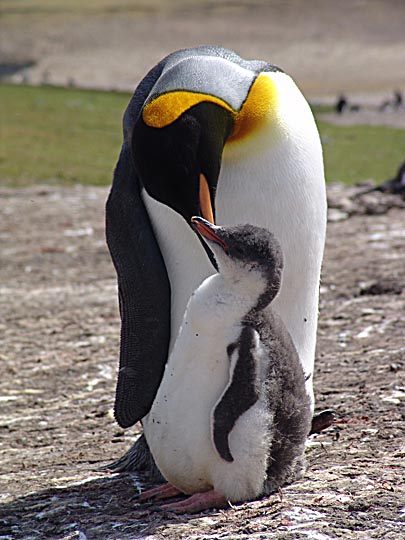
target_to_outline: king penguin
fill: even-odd
[[[309,105],[292,79],[279,68],[264,61],[248,61],[221,47],[203,46],[172,53],[156,65],[139,84],[125,112],[123,120],[123,143],[106,207],[106,234],[108,246],[117,272],[121,323],[120,361],[115,402],[115,417],[121,427],[128,427],[143,419],[149,412],[161,382],[166,362],[177,336],[190,294],[207,278],[215,272],[215,261],[189,225],[191,217],[197,216],[229,226],[243,222],[271,230],[279,240],[284,254],[284,271],[280,291],[272,306],[284,322],[297,349],[307,379],[306,388],[313,404],[312,379],[317,328],[319,284],[326,229],[326,198],[322,152],[319,135]],[[147,446],[142,436],[122,459],[111,466],[116,470],[149,468]]]
[[[235,502],[251,500],[274,491],[302,475],[305,443],[310,427],[312,414],[309,397],[305,389],[305,376],[293,343],[281,319],[268,307],[274,300],[280,288],[282,271],[282,251],[276,239],[268,230],[247,225],[230,227],[215,226],[200,217],[192,220],[197,230],[213,252],[220,272],[207,278],[193,294],[188,304],[180,331],[169,359],[159,388],[150,412],[143,423],[145,435],[156,464],[170,485],[151,492],[152,496],[162,498],[173,495],[173,489],[193,496],[186,500],[165,505],[163,509],[183,512],[194,512]],[[149,498],[146,491],[141,498]]]

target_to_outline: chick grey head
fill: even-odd
[[[280,289],[283,263],[283,258],[280,244],[273,234],[266,229],[248,224],[232,226],[221,226],[215,225],[200,217],[193,217],[191,220],[193,227],[199,234],[202,239],[213,253],[218,265],[219,271],[224,278],[238,286],[243,287],[249,280],[263,283],[262,291],[258,300],[257,309],[263,309],[274,299]]]

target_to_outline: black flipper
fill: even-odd
[[[231,380],[215,409],[213,415],[213,438],[214,444],[221,458],[229,462],[234,461],[230,451],[228,438],[238,418],[245,412],[254,405],[259,398],[256,352],[255,338],[255,330],[249,326],[245,326],[242,330],[239,341],[235,347],[228,348],[228,352],[231,361],[232,355],[237,355],[237,359],[231,376]]]
[[[150,221],[140,194],[141,187],[133,166],[131,151],[129,145],[124,143],[114,175],[114,181],[106,206],[106,233],[108,246],[117,272],[121,321],[120,365],[119,369],[115,405],[115,417],[120,426],[128,427],[134,424],[148,413],[159,386],[167,359],[170,336],[170,285],[162,256],[151,226]]]

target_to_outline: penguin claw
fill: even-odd
[[[146,501],[153,499],[155,501],[163,500],[171,498],[184,493],[180,491],[180,490],[171,484],[167,483],[160,486],[145,491],[136,496],[136,499],[141,502]]]
[[[179,514],[187,513],[191,514],[200,512],[204,510],[213,509],[220,509],[229,507],[229,504],[226,498],[222,495],[214,490],[195,494],[182,501],[167,504],[160,506],[159,510],[164,511],[173,512]]]

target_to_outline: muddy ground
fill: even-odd
[[[267,499],[188,517],[165,515],[138,504],[133,497],[149,483],[140,477],[99,472],[98,468],[121,455],[136,438],[136,429],[122,431],[112,417],[119,338],[119,322],[115,275],[104,241],[103,207],[108,189],[39,187],[19,190],[0,189],[0,309],[1,415],[0,540],[54,540],[219,539],[313,538],[318,539],[400,539],[405,516],[404,372],[405,366],[405,257],[404,202],[399,198],[380,194],[351,198],[360,188],[329,187],[331,210],[322,285],[315,383],[317,408],[334,407],[338,413],[335,425],[309,440],[307,452],[308,470],[302,480]]]

